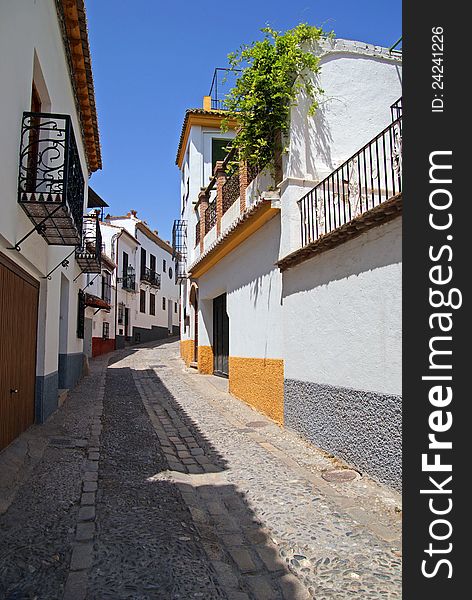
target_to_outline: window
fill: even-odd
[[[109,339],[109,323],[107,322],[103,322],[102,334],[102,338],[105,339]]]
[[[231,141],[230,139],[212,138],[212,175],[214,172],[215,166],[217,161],[223,161],[226,156],[228,152],[227,153],[226,147],[230,145]]]
[[[149,312],[151,315],[155,315],[155,294],[150,293],[150,301]]]
[[[129,260],[128,254],[125,252],[123,252],[122,255],[123,260],[122,261],[122,274],[123,278],[126,278],[128,274],[128,270]]]
[[[173,268],[169,267],[169,273],[168,271],[169,275],[169,278],[172,279],[173,271],[172,273],[172,269]]]
[[[108,271],[104,271],[102,275],[102,293],[101,298],[109,304],[111,303],[111,275]]]
[[[150,254],[150,270],[153,272],[157,271],[156,270],[156,258],[154,255]]]
[[[163,272],[166,272],[166,261],[164,258],[163,263]]]
[[[124,322],[124,307],[125,309],[124,303],[119,303],[118,308],[118,322],[119,324],[123,324]]]
[[[146,306],[146,291],[144,290],[140,290],[140,311],[141,313],[145,313]]]
[[[174,304],[174,312],[177,313],[178,311],[178,304],[176,301]]]
[[[162,299],[162,310],[166,310],[166,300],[164,296]]]
[[[146,250],[143,248],[141,248],[141,279],[145,273],[146,263]]]

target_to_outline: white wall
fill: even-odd
[[[68,331],[66,348],[68,353],[82,352],[83,342],[76,337],[77,292],[84,279],[80,276],[73,282],[79,271],[72,254],[68,269],[59,268],[52,275],[50,280],[42,278],[72,251],[71,247],[49,247],[41,236],[34,232],[21,246],[21,254],[7,249],[32,229],[32,224],[17,202],[18,163],[22,113],[31,109],[31,94],[33,78],[40,94],[43,111],[71,115],[72,122],[85,181],[85,198],[87,193],[87,183],[88,175],[82,138],[62,38],[59,27],[54,0],[0,2],[0,72],[2,107],[0,114],[0,182],[0,204],[2,212],[0,223],[0,249],[27,271],[39,280],[41,285],[38,330],[37,375],[46,375],[57,370],[59,347],[59,313],[61,272],[69,282]]]
[[[313,79],[324,91],[314,117],[308,115],[309,104],[302,93],[298,105],[292,108],[288,152],[283,155],[284,179],[281,186],[282,230],[281,258],[300,247],[300,215],[297,202],[300,198],[390,124],[391,120],[390,106],[401,96],[401,59],[389,55],[388,50],[363,43],[344,40],[325,41],[316,47],[315,53],[321,56],[321,73]]]
[[[231,356],[265,358],[283,358],[281,297],[282,291],[282,277],[280,271],[274,265],[279,251],[280,229],[280,219],[277,215],[199,279],[199,300],[202,311],[199,320],[199,345],[212,345],[211,300],[221,294],[227,292],[227,310],[229,317],[229,348]]]
[[[285,378],[390,394],[401,394],[401,335],[402,331],[401,312],[402,303],[401,268],[401,217],[393,221],[372,229],[361,236],[283,272],[283,322],[285,346]]]

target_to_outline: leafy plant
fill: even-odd
[[[237,51],[229,55],[230,70],[236,74],[236,84],[225,97],[225,107],[228,111],[228,117],[222,121],[222,129],[227,130],[229,117],[237,118],[239,126],[231,147],[236,148],[239,159],[246,160],[249,164],[261,168],[272,162],[276,153],[281,151],[283,134],[287,134],[289,126],[290,107],[296,104],[298,94],[303,90],[311,103],[309,111],[312,115],[318,106],[317,100],[322,91],[313,81],[313,74],[320,72],[319,58],[312,53],[312,43],[320,39],[324,34],[322,29],[302,23],[284,33],[276,31],[270,27],[263,28],[264,38],[249,45],[244,45]]]

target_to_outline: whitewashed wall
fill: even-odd
[[[402,304],[401,265],[401,218],[370,230],[361,236],[283,272],[283,313],[285,373],[286,378],[389,394],[401,394],[401,336],[402,332],[401,311]]]
[[[320,105],[313,117],[308,115],[309,104],[302,93],[298,105],[292,108],[288,152],[283,155],[284,171],[281,202],[283,211],[281,257],[300,247],[300,220],[297,200],[390,124],[391,120],[390,106],[402,95],[401,59],[390,55],[386,49],[359,42],[344,40],[325,41],[316,47],[315,53],[321,56],[321,72],[314,80],[325,92],[320,98]]]
[[[0,222],[0,249],[27,271],[39,280],[41,285],[38,326],[37,375],[47,375],[58,370],[59,336],[59,312],[61,271],[69,281],[69,316],[66,352],[72,354],[82,352],[82,341],[76,337],[77,293],[84,280],[81,276],[74,282],[79,270],[72,255],[68,269],[58,268],[49,280],[41,279],[72,251],[71,247],[48,247],[42,237],[34,233],[21,245],[21,254],[6,249],[31,230],[32,224],[17,202],[18,160],[22,113],[31,109],[31,94],[33,78],[41,98],[43,111],[70,115],[74,131],[85,181],[85,198],[87,193],[87,180],[88,176],[80,128],[62,39],[57,18],[54,0],[0,2],[0,57],[0,79],[2,83],[0,121],[0,182],[0,204],[2,211]]]
[[[255,233],[208,272],[199,278],[200,305],[203,309],[199,319],[199,345],[212,345],[212,299],[223,293],[227,292],[227,310],[229,317],[229,348],[231,356],[263,358],[283,358],[282,321],[282,277],[280,271],[274,266],[279,250],[280,228],[280,220],[277,215]]]

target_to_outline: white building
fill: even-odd
[[[313,50],[322,57],[318,84],[325,92],[315,116],[310,118],[304,98],[292,109],[287,153],[283,153],[277,180],[273,181],[267,169],[258,173],[240,164],[239,174],[226,177],[225,162],[217,162],[214,177],[208,184],[203,166],[212,163],[208,144],[197,144],[201,136],[198,119],[212,117],[215,128],[223,114],[215,111],[187,111],[177,158],[188,197],[183,196],[181,219],[175,223],[175,245],[181,264],[183,298],[181,352],[186,364],[197,363],[199,371],[228,377],[230,392],[324,449],[397,488],[401,481],[401,201],[401,80],[401,58],[386,49],[344,40],[323,40]]]
[[[0,239],[0,449],[9,443],[32,423],[44,421],[57,407],[59,390],[73,387],[81,374],[83,361],[83,297],[81,292],[85,279],[82,271],[100,270],[99,250],[96,238],[97,220],[83,220],[89,175],[101,167],[100,149],[86,21],[82,1],[49,0],[0,2],[0,79],[2,83],[0,121],[0,202],[1,206]]]
[[[108,216],[101,224],[102,236],[105,247],[105,253],[110,256],[117,266],[115,277],[112,282],[115,293],[112,299],[115,315],[113,331],[116,331],[116,347],[123,347],[126,341],[133,343],[147,342],[179,334],[179,288],[176,282],[176,274],[172,248],[169,243],[161,239],[156,232],[151,230],[146,223],[137,217],[136,211],[132,211],[125,216],[112,217]]]

